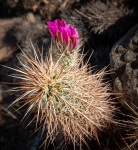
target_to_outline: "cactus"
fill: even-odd
[[[53,141],[60,130],[61,133],[63,133],[65,142],[71,142],[75,144],[79,142],[86,143],[85,138],[96,138],[98,141],[98,131],[103,129],[107,127],[109,123],[113,122],[113,112],[115,108],[111,105],[110,100],[110,94],[111,96],[109,85],[105,83],[103,83],[102,78],[105,73],[104,69],[97,73],[91,75],[91,70],[88,66],[88,64],[82,64],[83,55],[73,63],[68,63],[63,65],[64,60],[66,62],[63,55],[55,62],[53,59],[51,52],[44,61],[42,54],[40,58],[39,58],[35,50],[34,51],[35,57],[30,56],[30,55],[23,52],[23,56],[26,61],[29,65],[24,65],[20,59],[22,67],[17,69],[18,74],[13,76],[22,80],[18,83],[20,87],[17,87],[15,91],[23,93],[17,99],[14,103],[19,101],[23,101],[23,106],[25,105],[29,106],[25,115],[26,116],[31,112],[35,113],[34,119],[36,119],[36,123],[42,125],[43,130],[47,128],[47,133],[46,137]]]
[[[54,35],[59,35],[60,32],[60,38],[56,37],[56,43],[53,47],[52,44],[49,51],[45,58],[40,52],[36,52],[35,48],[33,46],[34,57],[29,53],[22,51],[24,61],[19,59],[21,66],[15,69],[18,73],[12,76],[21,80],[18,83],[19,86],[15,88],[15,92],[20,92],[21,94],[13,103],[23,102],[21,107],[28,106],[26,113],[24,117],[28,116],[31,113],[35,113],[34,118],[29,122],[36,120],[36,124],[39,129],[39,125],[44,132],[45,128],[47,130],[45,143],[48,139],[52,143],[59,134],[63,135],[63,140],[66,144],[71,142],[74,146],[80,144],[80,150],[83,143],[89,147],[87,143],[87,139],[95,138],[98,142],[98,136],[99,132],[106,128],[112,123],[114,122],[113,115],[115,108],[111,100],[111,96],[112,94],[109,83],[103,82],[103,77],[106,73],[105,69],[98,72],[92,74],[92,68],[90,68],[87,61],[84,65],[83,61],[84,55],[79,53],[80,48],[80,44],[76,43],[75,45],[71,46],[72,42],[72,36],[78,38],[77,32],[74,28],[70,29],[75,31],[70,35],[69,33],[68,42],[65,42],[63,47],[61,40],[62,37],[64,42],[64,36],[62,35],[62,31],[59,31]],[[25,60],[26,64],[23,63]],[[76,36],[74,36],[74,32]]]
[[[91,1],[91,2],[82,7],[80,11],[77,12],[82,15],[86,20],[87,24],[88,23],[91,30],[91,32],[93,32],[99,34],[103,33],[106,30],[114,25],[120,19],[127,16],[131,15],[133,12],[133,10],[129,10],[128,8],[121,5],[119,8],[116,6],[115,6],[110,2],[109,2],[106,4],[100,1],[96,1],[96,2]]]

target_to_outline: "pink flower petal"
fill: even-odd
[[[57,27],[61,26],[61,21],[58,19],[57,19],[53,22],[55,22],[55,25],[59,26]]]
[[[54,38],[55,40],[57,37],[58,28],[55,26],[50,26],[49,29],[50,32]]]
[[[75,28],[71,26],[69,26],[71,33],[72,37],[74,34],[77,38],[78,37],[78,33],[76,29],[77,28]]]
[[[73,48],[78,45],[79,41],[79,36],[77,31],[76,28],[72,27],[74,26],[69,25],[68,26],[64,20],[59,21],[61,20],[57,19],[56,20],[52,22],[50,21],[47,22],[49,29],[50,32],[54,39],[61,43],[61,44],[65,44],[66,46],[71,45],[69,46]]]
[[[60,24],[62,25],[60,26],[66,27],[67,25],[65,21],[63,20],[61,20]]]
[[[49,21],[47,21],[48,26],[53,26],[53,22]]]
[[[72,45],[74,49],[79,43],[79,38],[77,38],[74,36],[70,39],[72,40]]]
[[[63,36],[61,32],[59,30],[57,33],[57,39],[62,45],[63,43]]]

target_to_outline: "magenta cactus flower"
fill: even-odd
[[[57,19],[56,20],[52,22],[50,21],[47,22],[49,29],[50,32],[53,38],[59,42],[63,45],[66,46],[71,46],[69,47],[74,48],[78,45],[79,41],[79,36],[77,31],[76,28],[72,27],[74,26],[69,25],[68,26],[64,20],[59,21],[61,20]]]

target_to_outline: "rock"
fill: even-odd
[[[0,0],[0,17],[7,17],[12,16],[10,17],[17,16],[21,16],[29,12],[30,11],[34,13],[35,14],[39,15],[41,18],[49,20],[52,20],[52,18],[60,13],[60,10],[65,9],[68,7],[72,8],[71,7],[74,2],[78,2],[80,0],[28,0],[8,0],[2,1]]]
[[[19,22],[22,22],[22,19],[20,18],[14,18],[12,19],[0,19],[0,63],[5,61],[11,57],[12,57],[14,53],[17,49],[16,40],[15,36],[12,33],[12,29],[15,24]]]
[[[22,48],[24,48],[28,51],[32,51],[29,49],[32,49],[31,43],[32,41],[32,45],[33,44],[35,48],[38,47],[41,49],[46,47],[45,46],[49,44],[47,43],[51,41],[49,40],[48,39],[49,32],[48,32],[46,24],[43,22],[41,20],[39,16],[35,16],[31,13],[28,13],[25,17],[24,15],[23,21],[16,24],[13,29],[13,33],[17,40],[18,45]]]
[[[110,53],[110,60],[111,70],[115,71],[114,72],[113,76],[114,82],[113,81],[114,92],[123,94],[124,95],[119,98],[119,100],[128,110],[128,105],[134,109],[135,110],[136,110],[136,106],[135,108],[134,105],[138,106],[138,24],[131,29],[130,29],[128,33],[114,45]]]
[[[32,41],[32,43],[36,49],[39,47],[41,51],[42,49],[46,50],[46,48],[50,42],[50,38],[48,36],[49,34],[46,26],[40,19],[40,17],[37,17],[32,14],[33,13],[28,13],[28,14],[19,19],[9,19],[6,25],[6,19],[4,24],[0,23],[0,25],[2,24],[3,26],[1,27],[3,27],[0,31],[3,29],[2,35],[0,35],[0,64],[2,61],[3,65],[13,68],[15,68],[16,65],[18,65],[18,61],[17,57],[21,59],[22,56],[21,55],[22,53],[19,47],[25,51],[32,53],[33,49],[32,51],[33,48],[31,44]],[[5,76],[7,75],[15,73],[15,71],[8,69],[4,67],[0,66],[0,81],[3,82],[15,82],[11,77]],[[15,57],[11,57],[13,53]],[[8,27],[8,22],[10,22],[9,25]],[[15,54],[14,52],[16,52],[16,56]],[[11,24],[12,22],[12,26]],[[5,25],[5,29],[4,27]]]

